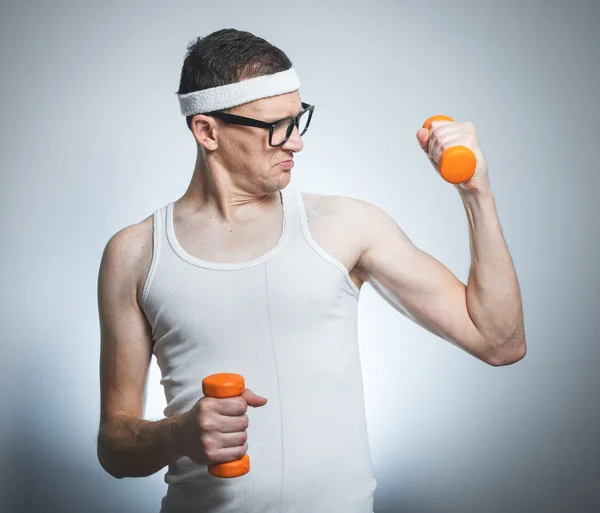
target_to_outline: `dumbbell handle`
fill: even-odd
[[[202,382],[203,394],[208,397],[221,398],[235,397],[241,395],[245,389],[245,381],[243,377],[237,374],[227,373],[221,373],[208,376]],[[215,477],[228,478],[238,477],[248,473],[250,469],[250,460],[248,454],[244,454],[242,458],[233,461],[215,464],[208,466],[208,472]]]
[[[449,183],[458,184],[468,181],[473,175],[475,171],[477,162],[475,155],[470,149],[464,146],[453,146],[443,151],[438,163],[438,168],[442,177]],[[429,129],[430,125],[434,121],[455,121],[451,118],[444,115],[436,115],[427,119],[423,125],[423,128]]]

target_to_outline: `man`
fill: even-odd
[[[139,223],[115,233],[104,250],[99,277],[99,308],[101,328],[101,419],[97,454],[104,469],[117,478],[151,475],[167,466],[168,491],[162,503],[162,512],[371,513],[376,483],[372,475],[357,338],[357,307],[361,286],[367,281],[411,320],[491,366],[509,365],[524,357],[526,350],[519,286],[497,217],[484,156],[471,123],[435,123],[417,132],[417,140],[435,165],[444,149],[456,145],[470,146],[477,158],[477,169],[471,180],[456,186],[469,219],[472,265],[467,287],[437,260],[415,247],[390,216],[365,201],[344,197],[300,193],[290,185],[294,155],[303,149],[302,135],[309,126],[315,107],[301,101],[297,74],[286,54],[247,31],[220,30],[191,44],[183,65],[178,99],[199,150],[191,184],[184,195]],[[152,353],[157,357],[167,402],[164,420],[143,420],[145,386]],[[238,397],[222,399],[203,396],[202,379],[222,371],[241,374],[250,388]],[[246,475],[229,479],[209,475],[207,466],[239,459],[247,453],[253,465]]]

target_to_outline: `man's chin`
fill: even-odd
[[[263,194],[272,194],[280,191],[289,185],[291,181],[291,170],[284,170],[280,169],[278,173],[274,176],[272,175],[267,179],[263,181],[260,185]]]

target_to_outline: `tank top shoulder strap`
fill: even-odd
[[[305,204],[303,198],[301,189],[289,186],[282,192],[287,193],[287,198],[288,222],[290,226],[290,230],[295,238],[305,244],[312,246],[312,239],[309,228]]]
[[[310,232],[306,208],[301,189],[293,188],[289,193],[289,200],[290,206],[293,211],[293,220],[299,236],[306,243],[314,249],[316,245],[313,240]]]
[[[297,195],[298,193],[292,184],[290,184],[281,191],[284,211],[284,220],[285,224],[284,228],[292,237],[296,237],[301,234],[300,216],[297,201]]]
[[[300,233],[300,237],[303,241],[306,244],[326,262],[340,271],[345,278],[353,293],[358,298],[360,292],[352,280],[348,271],[344,265],[321,247],[313,237],[310,229],[306,207],[301,191],[295,188],[293,191],[294,202],[297,207],[294,209],[297,220],[296,224]]]
[[[153,214],[153,236],[152,255],[150,267],[144,284],[142,296],[142,306],[145,307],[152,282],[157,270],[162,253],[168,246],[166,231],[166,221],[168,204],[156,210]]]

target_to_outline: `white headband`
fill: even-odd
[[[234,83],[185,94],[178,95],[181,114],[187,116],[230,108],[256,100],[288,93],[299,89],[300,83],[298,76],[293,67],[285,71],[253,78]]]

